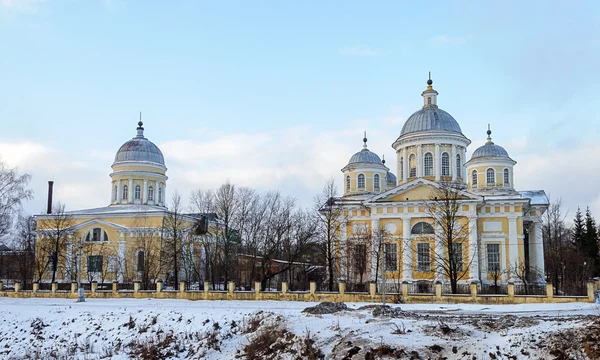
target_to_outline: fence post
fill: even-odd
[[[477,283],[475,282],[471,282],[470,285],[470,289],[471,297],[474,299],[478,298],[477,297]]]
[[[15,293],[20,292],[21,288],[20,290],[21,285],[19,281],[16,281],[14,285]]]
[[[52,293],[56,293],[57,292],[58,284],[59,283],[53,282],[51,285],[51,291]]]
[[[316,282],[310,282],[309,287],[310,285],[309,290],[310,288],[310,294],[314,296],[316,291]]]
[[[373,282],[372,281],[369,285],[369,291],[370,295],[372,298],[375,297],[376,293],[376,284]]]
[[[71,293],[77,293],[77,283],[75,282],[71,282]]]
[[[179,291],[180,293],[184,293],[185,292],[186,282],[182,280],[179,283]]]
[[[98,285],[97,281],[92,281],[91,286],[91,293],[96,293],[97,291],[97,285]]]
[[[4,290],[3,289],[3,283],[4,282],[0,281],[0,291]]]
[[[210,284],[208,281],[204,281],[203,286],[204,301],[210,299],[208,298],[209,294]]]
[[[554,292],[552,283],[547,283],[546,286],[546,295],[548,299],[553,299],[553,292]]]
[[[235,283],[232,281],[231,280],[228,284],[228,295],[232,297],[233,297],[235,289]]]
[[[587,284],[587,290],[588,300],[593,303],[595,301],[594,292],[594,282],[590,281]]]
[[[139,281],[135,281],[134,284],[134,293],[138,293],[140,290],[140,283]]]
[[[598,279],[597,281],[596,279],[595,286],[595,290],[600,290],[600,279]],[[0,291],[2,288],[2,284],[0,281]]]
[[[514,284],[513,282],[508,282],[507,287],[507,291],[509,299],[510,298],[514,298],[515,293]]]
[[[113,281],[112,284],[112,293],[114,294],[118,293],[118,283],[117,281]]]
[[[37,293],[37,292],[39,289],[39,284],[38,282],[34,282],[32,285],[32,291],[33,293]]]
[[[407,298],[408,296],[408,287],[409,283],[407,281],[403,281],[401,285],[402,296],[403,298]]]
[[[435,295],[436,299],[441,300],[442,294],[442,284],[440,281],[436,281],[435,284]]]
[[[163,282],[160,280],[159,279],[156,283],[156,291],[157,293],[161,293],[163,289]]]
[[[284,295],[286,295],[288,290],[288,286],[287,282],[282,282],[281,287],[281,293]]]
[[[345,291],[345,282],[340,282],[338,283],[339,291],[339,302],[343,302],[344,301]]]

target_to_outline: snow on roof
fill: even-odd
[[[549,200],[547,196],[544,191],[545,190],[529,190],[527,191],[519,191],[519,192],[523,198],[527,198],[530,199],[530,204],[533,205],[549,205]]]

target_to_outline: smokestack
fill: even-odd
[[[47,210],[47,214],[51,214],[52,212],[52,206],[53,188],[53,181],[48,181],[48,195]]]

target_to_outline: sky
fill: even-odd
[[[36,197],[24,205],[24,210],[34,214],[44,211],[48,180],[55,180],[55,199],[71,209],[107,206],[110,200],[110,172],[114,156],[121,144],[134,137],[141,110],[146,136],[162,149],[168,169],[168,193],[179,192],[186,202],[192,190],[214,188],[225,182],[266,190],[277,190],[296,199],[300,206],[312,206],[313,199],[330,177],[342,185],[341,169],[362,145],[363,131],[367,131],[369,149],[395,163],[396,155],[391,147],[407,117],[422,106],[421,95],[430,70],[438,96],[438,105],[456,119],[469,140],[468,156],[485,141],[488,122],[491,126],[493,142],[504,147],[517,163],[514,173],[517,190],[544,189],[553,200],[561,198],[570,218],[578,206],[589,207],[600,217],[600,159],[598,95],[600,52],[600,3],[577,1],[481,2],[471,1],[427,2],[381,1],[250,1],[0,0],[0,161],[32,175],[31,185]]]

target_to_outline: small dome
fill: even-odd
[[[397,182],[397,178],[393,173],[388,171],[386,175],[386,180],[388,184],[393,184],[394,186]]]
[[[475,150],[471,158],[471,159],[480,158],[491,157],[495,157],[510,158],[506,150],[502,147],[493,143],[487,143]]]
[[[137,130],[137,136],[123,144],[116,153],[114,163],[125,162],[148,162],[157,164],[165,167],[164,157],[158,146],[143,136],[143,130],[144,132],[143,124],[140,119]]]
[[[372,152],[367,149],[363,149],[352,156],[349,161],[349,164],[356,163],[374,163],[381,164],[381,160],[379,156],[376,154]]]
[[[405,123],[401,132],[401,136],[410,133],[425,131],[436,130],[457,132],[462,134],[461,128],[456,120],[448,113],[443,110],[436,107],[426,107],[412,114]]]

